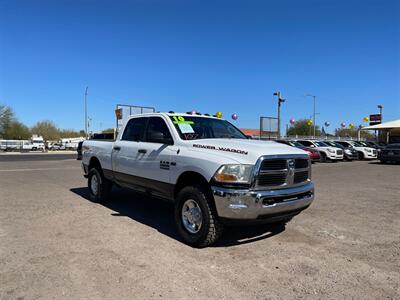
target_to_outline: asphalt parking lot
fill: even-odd
[[[366,161],[317,164],[313,166],[313,178],[316,184],[316,200],[310,208],[298,216],[284,228],[271,226],[232,228],[216,246],[203,249],[193,249],[180,242],[173,223],[172,208],[166,203],[124,190],[114,190],[112,201],[105,205],[90,203],[80,167],[80,162],[68,157],[61,159],[9,159],[0,159],[0,299],[91,299],[95,298],[118,299],[216,299],[268,299],[315,298],[400,299],[400,165],[383,165]]]

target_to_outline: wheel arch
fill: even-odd
[[[187,186],[194,185],[200,185],[204,187],[211,193],[211,188],[209,183],[204,176],[197,172],[193,171],[186,171],[179,175],[177,182],[174,187],[173,195],[175,200],[177,195],[181,189]]]
[[[88,166],[88,170],[89,172],[92,168],[96,168],[97,169],[101,172],[102,172],[102,167],[100,162],[98,158],[94,156],[90,158]]]

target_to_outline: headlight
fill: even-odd
[[[335,150],[328,148],[328,151],[331,153],[335,153]]]
[[[372,150],[368,148],[364,148],[366,152],[372,152]]]
[[[351,154],[351,150],[347,149],[343,151],[346,152],[344,153]]]
[[[253,167],[253,165],[235,165],[231,164],[233,165],[225,165],[221,166],[215,174],[214,179],[219,182],[234,183],[249,183],[251,174]]]

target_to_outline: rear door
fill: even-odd
[[[140,151],[144,138],[145,129],[146,127],[148,118],[144,117],[137,117],[129,120],[125,127],[120,140],[117,140],[114,144],[112,152],[112,161],[114,176],[115,180],[121,185],[140,190],[144,190],[138,177],[141,175],[138,166],[138,159],[144,154]]]

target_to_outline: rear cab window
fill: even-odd
[[[144,117],[137,117],[139,118],[134,118],[130,119],[125,127],[121,140],[126,141],[143,141],[144,137],[145,130],[146,124],[148,118]]]

